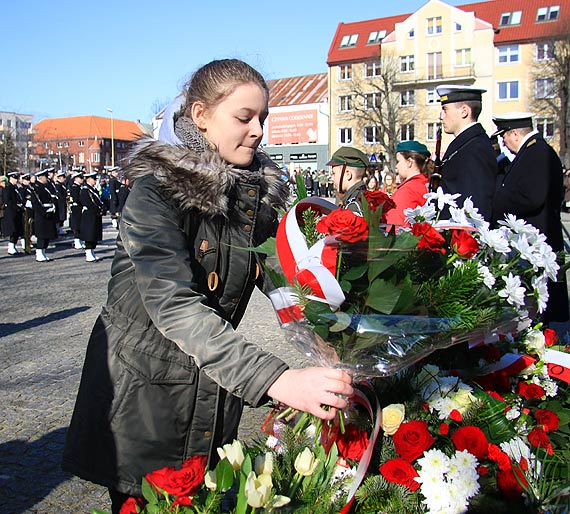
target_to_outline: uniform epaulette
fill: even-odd
[[[532,140],[527,144],[527,148],[535,144],[537,141],[538,140],[534,139]]]

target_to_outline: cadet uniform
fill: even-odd
[[[75,171],[72,175],[73,182],[70,187],[70,200],[71,204],[70,209],[70,228],[72,229],[74,238],[74,249],[84,249],[85,247],[80,238],[81,220],[83,207],[80,198],[80,191],[84,177],[82,171]]]
[[[24,235],[23,224],[24,198],[18,184],[19,173],[15,170],[7,173],[8,179],[6,185],[2,190],[2,201],[4,206],[3,227],[3,234],[9,238],[8,247],[8,255],[15,255],[19,253],[16,247],[18,239]]]
[[[447,148],[441,162],[441,187],[445,193],[462,195],[456,201],[460,207],[467,197],[471,197],[475,206],[487,221],[491,220],[492,214],[493,198],[498,170],[496,156],[490,139],[475,115],[462,121],[452,129],[446,127],[445,117],[442,112],[441,117],[446,132],[455,134],[455,138]],[[436,88],[442,106],[453,103],[482,102],[482,94],[487,90],[464,86],[441,85]],[[448,217],[448,210],[442,211],[442,217]]]
[[[85,181],[80,190],[80,199],[82,206],[80,237],[85,243],[85,253],[87,262],[95,262],[99,260],[94,253],[98,241],[102,240],[102,219],[105,209],[104,204],[95,186],[95,182],[97,174],[95,171],[84,175]]]
[[[498,181],[493,210],[493,223],[496,227],[499,220],[503,219],[506,214],[510,213],[534,226],[546,236],[546,241],[556,253],[564,250],[560,210],[564,193],[562,164],[555,151],[533,127],[533,113],[510,112],[493,118],[498,130],[494,135],[502,136],[505,144],[516,157]],[[567,321],[569,317],[569,307],[566,281],[564,275],[560,281],[549,283],[548,288],[550,297],[545,314],[545,321]],[[516,130],[517,139],[510,139]]]
[[[333,173],[333,178],[339,197],[338,203],[341,208],[348,209],[360,215],[362,214],[360,197],[366,189],[366,184],[362,180],[370,163],[368,157],[361,151],[353,147],[340,147],[333,155],[330,160],[326,165],[332,167]],[[346,192],[343,189],[348,185]]]
[[[60,170],[56,175],[56,179],[55,186],[57,197],[58,226],[58,234],[63,235],[65,234],[63,227],[64,224],[67,219],[67,205],[68,189],[66,183],[66,175],[65,171]]]
[[[120,211],[119,206],[119,194],[121,183],[118,178],[118,168],[114,167],[116,168],[111,169],[111,177],[109,180],[109,191],[110,195],[109,210],[111,216],[112,226],[117,229],[118,224],[117,219]]]
[[[57,196],[52,193],[48,185],[48,181],[47,177],[48,169],[35,173],[36,180],[32,195],[32,204],[34,211],[34,229],[37,240],[36,245],[36,261],[41,262],[51,261],[46,255],[45,251],[48,247],[50,240],[57,238],[57,227],[56,208]]]
[[[23,225],[24,233],[22,241],[22,249],[29,255],[32,247],[31,238],[34,233],[34,213],[32,203],[33,188],[30,182],[30,173],[26,173],[21,176],[21,192],[24,199]]]

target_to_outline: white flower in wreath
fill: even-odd
[[[539,330],[532,329],[528,333],[526,339],[526,345],[529,351],[536,354],[542,360],[544,356],[546,347],[545,338],[543,332]]]
[[[510,248],[509,243],[502,230],[498,229],[489,230],[485,228],[481,228],[479,232],[479,238],[483,243],[494,251],[502,254],[506,255],[510,252]]]
[[[494,284],[495,286],[496,279],[488,267],[478,263],[478,271],[479,275],[482,279],[484,284],[490,289],[493,289]]]
[[[459,193],[455,194],[444,193],[443,189],[439,186],[436,192],[431,192],[423,195],[429,203],[432,199],[437,202],[437,206],[439,210],[443,209],[445,205],[452,207],[457,207],[457,202],[456,204],[455,199],[461,196]]]
[[[543,274],[538,276],[533,276],[531,280],[531,285],[534,291],[534,295],[537,300],[538,311],[542,314],[546,308],[549,297],[548,288],[547,289],[548,277]]]
[[[404,210],[404,214],[409,221],[414,222],[432,221],[436,216],[436,210],[434,205],[430,203],[426,203],[425,205],[419,206],[415,208],[407,208]]]
[[[557,259],[556,255],[549,246],[543,244],[543,250],[540,254],[540,261],[539,265],[543,268],[548,276],[551,280],[556,281],[558,272],[560,268],[559,264],[557,263]]]
[[[509,304],[519,307],[524,305],[524,300],[526,289],[522,287],[520,277],[513,275],[511,271],[508,276],[501,277],[505,283],[506,287],[499,291],[498,295],[506,299]]]
[[[534,227],[528,223],[524,220],[516,218],[516,216],[512,214],[506,214],[504,220],[498,221],[498,224],[507,227],[514,232],[518,234],[529,234],[533,233]]]
[[[467,197],[464,202],[463,206],[466,216],[471,220],[470,224],[474,226],[479,229],[484,228],[489,229],[489,224],[483,217],[480,213],[477,207],[473,204],[471,197]]]

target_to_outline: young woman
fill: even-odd
[[[283,361],[251,344],[235,332],[255,285],[262,286],[256,255],[242,248],[259,244],[276,232],[277,208],[285,208],[288,186],[280,180],[281,171],[258,149],[268,111],[268,87],[260,74],[241,60],[213,61],[195,72],[183,93],[166,112],[160,141],[142,138],[135,147],[127,173],[132,187],[120,219],[116,253],[112,267],[107,303],[96,323],[89,342],[84,369],[64,454],[64,469],[109,488],[115,514],[129,495],[141,496],[141,478],[148,472],[166,466],[179,466],[192,455],[206,455],[211,465],[215,464],[216,448],[235,439],[244,401],[256,407],[270,398],[330,420],[338,409],[348,406],[344,397],[352,395],[351,378],[343,371],[324,368],[288,369]]]
[[[395,192],[397,187],[396,180],[396,175],[391,172],[387,172],[384,177],[383,184],[380,191],[387,193],[385,194],[391,195]]]
[[[434,165],[430,157],[430,152],[426,146],[416,141],[406,141],[398,144],[396,148],[396,156],[397,162],[396,169],[401,179],[401,182],[391,197],[397,206],[386,213],[386,222],[390,224],[404,226],[409,226],[404,213],[405,208],[413,208],[425,204],[426,199],[422,196],[428,192],[428,179],[431,174]]]

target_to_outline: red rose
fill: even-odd
[[[462,421],[462,416],[460,412],[456,409],[453,409],[450,413],[449,418],[450,416],[450,419],[458,423]]]
[[[483,460],[488,454],[488,448],[489,444],[483,431],[477,427],[468,425],[470,426],[465,426],[458,429],[452,434],[451,438],[457,450],[461,451],[466,450],[476,457],[479,460]]]
[[[382,475],[387,481],[408,487],[411,491],[416,491],[420,486],[419,482],[418,482],[413,479],[419,475],[411,464],[402,458],[396,458],[386,462],[380,466],[379,470]]]
[[[534,412],[534,416],[538,423],[543,426],[545,432],[553,431],[558,429],[559,425],[559,418],[556,413],[550,410],[546,409],[538,409]]]
[[[431,435],[428,429],[427,423],[424,421],[416,420],[402,423],[396,432],[393,436],[393,442],[397,453],[406,461],[411,462],[419,457],[434,444],[435,440]]]
[[[497,463],[500,470],[507,470],[512,468],[512,464],[510,459],[508,455],[501,450],[499,446],[492,444],[488,444],[488,456],[490,460]]]
[[[522,471],[518,468],[500,470],[497,474],[497,485],[506,498],[511,501],[517,501],[521,499],[521,496],[524,491],[521,483],[526,487],[528,487],[528,483]]]
[[[368,203],[370,210],[376,211],[382,205],[382,213],[384,216],[387,212],[396,207],[395,202],[385,193],[379,190],[371,191],[368,190],[363,193]]]
[[[485,345],[482,351],[483,355],[483,358],[488,362],[497,362],[501,357],[501,353],[499,349],[494,345],[490,344],[491,345]]]
[[[448,434],[450,429],[448,424],[446,423],[441,423],[439,427],[439,431],[441,435],[446,435]]]
[[[139,498],[129,497],[123,504],[120,509],[119,514],[137,514],[141,511],[144,504],[143,499]],[[138,506],[141,509],[137,509]]]
[[[412,234],[417,237],[421,237],[418,243],[418,248],[441,253],[445,255],[446,251],[443,247],[446,243],[446,242],[442,235],[427,222],[414,223],[411,228],[412,230]]]
[[[558,336],[555,330],[548,328],[544,330],[545,343],[547,347],[553,346],[558,340]]]
[[[484,476],[482,475],[487,475],[489,472],[489,470],[487,466],[482,466],[484,465],[477,467],[477,472],[478,474]]]
[[[540,427],[535,427],[527,436],[529,443],[533,446],[537,448],[544,448],[550,456],[554,454],[552,446],[548,437],[545,431]]]
[[[457,254],[465,258],[471,258],[476,255],[479,250],[479,244],[475,238],[465,230],[460,230],[455,229],[451,230],[452,235],[451,244]]]
[[[354,425],[350,424],[345,427],[345,433],[338,435],[337,444],[340,455],[344,458],[356,461],[360,461],[364,452],[367,447],[369,442],[367,433]]]
[[[316,228],[320,233],[331,235],[344,242],[353,243],[366,240],[368,236],[368,225],[362,216],[358,216],[348,209],[338,209],[333,211],[323,218],[317,223]]]
[[[532,383],[529,384],[525,382],[519,382],[517,392],[527,400],[532,399],[539,399],[545,396],[545,390],[540,386],[536,384]]]
[[[178,497],[181,496],[190,496],[201,486],[204,475],[207,456],[194,456],[183,463],[182,469],[178,470],[172,467],[165,467],[147,474],[145,478],[151,485],[164,491],[170,495]]]

